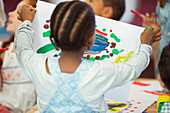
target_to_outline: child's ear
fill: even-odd
[[[167,90],[167,88],[162,80],[160,75],[158,75],[158,80],[161,86],[166,90]]]
[[[108,6],[109,7],[104,7],[104,8],[101,13],[101,16],[104,17],[108,18],[112,18],[113,14],[113,10],[112,7]]]

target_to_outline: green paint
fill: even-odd
[[[48,30],[48,31],[43,33],[43,37],[50,37],[50,30]]]
[[[101,30],[104,32],[107,30],[104,28]]]
[[[88,58],[84,57],[81,59],[84,60]]]
[[[95,61],[95,58],[94,57],[90,57],[89,61],[90,60],[91,61]]]
[[[103,60],[107,58],[110,58],[110,55],[103,55],[97,60]],[[89,60],[92,61],[96,61],[95,57],[90,57]],[[84,60],[88,58],[84,57],[81,59]]]
[[[55,49],[55,46],[51,43],[52,44],[48,44],[38,49],[37,52],[39,54],[43,54]]]
[[[110,36],[110,37],[115,39],[117,41],[115,42],[119,42],[122,41],[118,38],[117,37],[113,32]]]
[[[146,26],[145,29],[146,31],[150,26],[152,30],[155,28],[150,25],[148,26]]]
[[[101,56],[98,60],[104,60],[106,58],[110,58],[110,55],[105,55]]]
[[[97,25],[94,26],[97,27]]]
[[[112,52],[113,54],[117,55],[122,52],[125,50],[123,49],[120,51],[116,50],[118,49],[113,49]]]

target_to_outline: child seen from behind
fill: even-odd
[[[23,21],[23,23],[18,29],[15,36],[16,50],[18,61],[25,73],[29,76],[33,83],[35,87],[37,94],[37,101],[40,112],[48,113],[50,112],[59,113],[63,112],[70,113],[77,113],[81,112],[90,113],[105,113],[107,110],[107,106],[104,99],[104,93],[109,89],[117,87],[126,83],[138,77],[143,70],[148,66],[149,61],[149,57],[153,49],[149,46],[155,41],[160,40],[160,32],[159,28],[155,28],[153,31],[150,27],[141,34],[141,44],[138,51],[138,54],[134,56],[127,62],[123,64],[117,65],[112,62],[107,61],[105,62],[93,62],[86,60],[82,60],[84,52],[91,48],[93,45],[95,37],[95,15],[91,7],[87,4],[83,2],[77,1],[70,2],[65,2],[61,3],[55,8],[53,12],[50,20],[51,34],[50,38],[55,47],[60,47],[62,52],[60,58],[50,57],[44,56],[40,56],[34,53],[33,48],[33,37],[34,33],[31,22],[33,21],[36,10],[30,6],[23,6],[21,10],[17,12],[21,15],[17,18]]]

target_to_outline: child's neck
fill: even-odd
[[[62,50],[61,55],[59,59],[59,63],[61,72],[68,73],[74,73],[79,66],[82,61],[83,53],[79,52],[73,52],[63,51]]]

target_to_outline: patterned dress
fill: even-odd
[[[36,100],[36,96],[34,88],[30,80],[28,79],[24,79],[20,77],[21,75],[21,70],[17,61],[15,52],[13,52],[14,48],[13,50],[14,43],[11,43],[9,47],[9,50],[5,51],[4,56],[2,67],[3,84],[2,88],[2,92],[0,92],[0,104],[4,106],[9,109],[11,113],[24,113],[30,109],[35,104]]]

